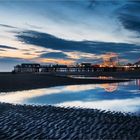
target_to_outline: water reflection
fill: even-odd
[[[140,91],[140,79],[137,79],[136,82],[136,86],[137,84]]]
[[[134,81],[127,82],[121,83],[115,83],[99,84],[79,85],[64,86],[48,88],[44,89],[39,89],[26,91],[22,91],[5,93],[1,93],[0,96],[0,102],[16,103],[21,104],[41,104],[39,105],[49,104],[57,106],[63,106],[67,107],[68,106],[73,107],[94,108],[103,109],[115,111],[132,112],[140,112],[140,103],[139,105],[140,99],[140,80],[136,80]],[[114,94],[109,94],[112,93]]]
[[[118,78],[114,78],[110,76],[102,76],[94,77],[82,75],[69,75],[71,76],[67,76],[69,77],[77,79],[96,79],[107,80],[111,80],[116,79]]]
[[[101,88],[105,90],[107,92],[115,92],[113,91],[117,90],[118,86],[119,83],[106,83],[104,84],[96,84],[92,85],[94,84],[88,85],[80,85],[66,86],[66,89],[71,90],[73,92],[77,92],[81,91],[94,89]]]
[[[103,84],[99,86],[102,88],[107,92],[112,92],[116,91],[118,87],[118,83],[111,83],[107,84]]]

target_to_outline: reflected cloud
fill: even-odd
[[[17,103],[21,103],[27,100],[28,99],[41,96],[48,95],[63,93],[66,93],[67,95],[67,91],[69,93],[74,93],[76,92],[80,94],[80,92],[85,91],[92,90],[98,88],[104,88],[104,89],[108,88],[110,84],[103,84],[99,85],[93,84],[89,84],[91,85],[76,85],[60,87],[61,88],[57,87],[44,89],[40,89],[25,91],[21,91],[5,93],[1,93],[0,97],[0,101],[3,102]]]
[[[97,88],[97,85],[95,84],[96,85],[92,84],[88,84],[90,85],[78,85],[66,86],[65,89],[66,91],[73,92],[78,92],[82,91],[89,90]]]
[[[27,99],[35,97],[44,96],[42,95],[47,95],[58,94],[64,92],[76,92],[88,90],[95,89],[96,87],[96,85],[76,85],[72,86],[68,86],[60,87],[60,88],[58,87],[43,89],[30,90],[26,91],[8,92],[10,93],[1,93],[0,97],[0,101],[3,102],[17,103],[21,103]]]
[[[99,87],[102,87],[105,91],[109,92],[113,92],[117,90],[118,86],[118,83],[112,83],[108,84],[103,84]]]
[[[85,102],[80,101],[76,101],[66,102],[58,104],[56,104],[56,106],[65,107],[74,107],[87,108],[94,109],[92,108],[96,109],[107,110],[116,111],[127,112],[136,113],[136,112],[140,113],[140,109],[138,108],[140,108],[139,104],[140,100],[140,97],[132,99],[131,98],[129,99],[125,99],[121,100],[123,99],[115,100],[117,99],[111,100],[96,101],[92,102],[94,101],[83,101]]]
[[[22,104],[26,103],[26,100],[34,97],[38,97],[43,95],[54,94],[59,93],[62,91],[58,89],[49,89],[49,87],[47,90],[45,89],[30,90],[28,91],[21,91],[6,93],[1,93],[0,98],[0,102],[1,102],[16,103],[14,104],[19,103],[19,104],[22,103],[20,104],[24,103]]]
[[[12,103],[17,104],[33,104],[40,105],[49,104],[57,106],[71,107],[92,108],[96,108],[106,110],[118,111],[131,112],[138,112],[139,110],[140,95],[136,85],[135,84],[134,86],[135,82],[129,82],[129,84],[118,83],[98,84],[79,85],[61,86],[42,89],[38,89],[26,91],[21,91],[5,93],[1,93],[0,96],[0,102]],[[114,92],[116,94],[109,94],[110,92]],[[117,88],[117,93],[116,91]]]
[[[119,84],[117,83],[108,83],[104,84],[96,84],[92,85],[94,84],[88,85],[80,85],[66,86],[66,89],[71,91],[72,92],[78,92],[88,90],[96,89],[97,88],[101,88],[108,92],[113,92],[117,90]]]

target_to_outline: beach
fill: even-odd
[[[57,107],[48,105],[41,106],[39,105],[21,105],[5,103],[0,103],[0,139],[4,140],[8,140],[15,139],[13,140],[26,139],[39,139],[37,140],[44,139],[49,140],[60,139],[64,140],[68,139],[72,140],[99,139],[125,139],[136,140],[140,139],[140,116],[133,114],[127,114],[119,112],[114,112],[96,109],[68,108]],[[107,83],[128,81],[122,79],[118,80],[112,79],[114,80],[104,79],[106,80],[96,79],[76,79],[63,76],[59,76],[47,74],[22,74],[0,73],[0,87],[1,92],[5,92],[23,90],[35,89],[39,88],[64,85],[85,84]]]
[[[0,73],[0,92],[8,92],[13,91],[26,90],[42,88],[50,87],[55,86],[71,85],[84,84],[94,84],[107,83],[120,82],[129,81],[125,79],[115,79],[111,80],[107,79],[77,79],[68,77],[64,75],[56,75],[56,73],[47,73],[49,74],[43,73],[44,74],[36,73],[21,73],[16,74],[8,73]]]
[[[0,0],[0,140],[140,140],[140,0]]]
[[[48,139],[46,140],[60,139],[64,140],[69,139],[73,140],[97,139],[123,139],[138,140],[140,137],[140,117],[131,115],[113,112],[96,110],[97,109],[82,109],[66,108],[62,108],[50,106],[40,106],[20,105],[16,105],[1,103],[0,106],[0,139],[4,140],[19,139]]]

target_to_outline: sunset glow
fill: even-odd
[[[46,1],[34,1],[34,4],[30,1],[24,1],[20,2],[16,1],[11,2],[9,1],[0,1],[0,47],[0,62],[3,67],[0,67],[0,71],[10,71],[14,65],[25,62],[49,63],[60,64],[65,64],[69,65],[84,62],[89,62],[95,64],[101,64],[105,60],[112,57],[118,57],[120,63],[137,62],[140,58],[140,41],[139,37],[140,29],[139,14],[140,4],[134,1],[124,0],[123,2],[119,0],[115,2],[111,1],[110,2],[104,1],[86,1],[82,0],[76,1]]]

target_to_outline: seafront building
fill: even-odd
[[[21,73],[30,73],[35,72],[33,73],[39,72],[40,68],[40,64],[33,63],[35,64],[31,63],[24,63],[20,65],[16,65],[14,68],[14,72]]]
[[[134,64],[135,67],[140,67],[140,61],[139,61],[135,63]]]
[[[16,73],[38,73],[55,72],[108,72],[123,71],[127,71],[140,70],[140,62],[136,62],[138,63],[131,64],[131,65],[129,64],[121,66],[113,65],[102,65],[104,64],[98,65],[94,65],[90,63],[82,63],[75,65],[71,66],[55,64],[56,65],[43,65],[35,63],[24,63],[20,65],[16,65],[14,68],[13,72]]]

